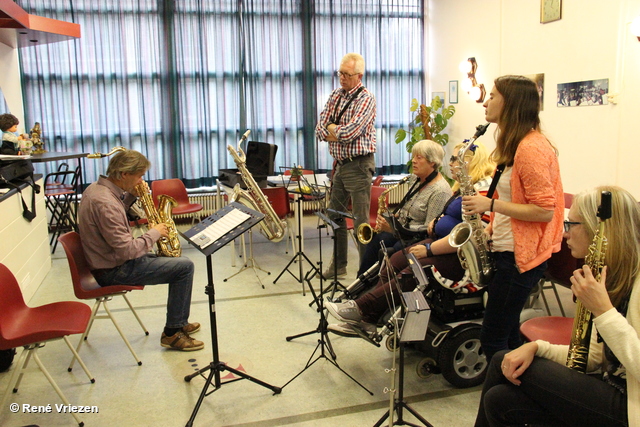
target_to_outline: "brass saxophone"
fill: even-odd
[[[368,222],[364,222],[357,227],[356,236],[359,242],[364,245],[368,244],[372,239],[375,233],[378,233],[380,230],[380,225],[377,223],[375,228],[372,228]],[[377,215],[380,216],[387,208],[386,196],[389,192],[403,184],[409,179],[409,175],[401,179],[398,183],[388,188],[382,192],[378,199],[378,208]]]
[[[588,356],[591,339],[592,323],[592,313],[584,307],[579,299],[576,305],[576,313],[574,319],[571,339],[568,352],[566,366],[580,372],[585,373],[587,369]],[[598,227],[584,262],[590,267],[596,280],[600,281],[602,270],[605,264],[605,259],[607,244],[607,239],[604,233],[604,221],[611,217],[611,193],[607,191],[603,191],[601,195],[601,202],[597,214],[600,219]]]
[[[259,224],[263,233],[267,239],[276,242],[281,241],[285,234],[286,228],[286,222],[280,219],[276,214],[268,200],[246,167],[246,156],[240,146],[247,138],[250,132],[249,129],[242,137],[238,143],[236,151],[230,144],[226,147],[232,156],[248,190],[241,189],[239,184],[236,184],[233,190],[233,194],[230,198],[230,202],[236,201],[252,209],[262,213],[266,216]]]
[[[487,235],[484,230],[480,214],[473,214],[469,215],[462,213],[463,221],[453,228],[449,236],[449,244],[456,249],[462,267],[468,270],[471,280],[479,287],[487,286],[493,276],[494,268],[490,255],[490,249]],[[472,147],[474,141],[485,133],[490,123],[476,127],[476,133],[458,153],[459,168],[456,174],[460,185],[460,195],[465,196],[473,196],[477,194],[468,172],[468,165],[464,158],[466,154]]]
[[[158,256],[177,257],[181,256],[181,248],[175,223],[172,218],[172,210],[178,204],[173,198],[167,195],[159,195],[159,206],[157,210],[152,199],[151,193],[147,183],[143,181],[133,189],[133,194],[138,196],[138,201],[144,211],[147,218],[149,227],[151,228],[160,223],[165,223],[168,229],[169,238],[162,237],[157,243],[158,249],[156,252]],[[89,154],[87,157],[96,159],[110,156],[118,152],[126,151],[126,147],[116,146],[106,154],[100,153]]]
[[[167,227],[168,231],[168,237],[163,237],[157,241],[158,248],[156,252],[158,256],[175,257],[180,257],[182,252],[175,223],[172,218],[172,210],[177,204],[175,199],[167,195],[159,195],[158,200],[158,208],[155,207],[148,184],[144,180],[134,188],[134,194],[138,195],[138,200],[147,217],[149,229],[160,223],[164,223]]]

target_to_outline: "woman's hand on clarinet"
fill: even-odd
[[[524,344],[518,348],[511,351],[504,356],[501,367],[502,372],[506,379],[515,385],[520,385],[521,381],[518,379],[526,370],[530,365],[537,351],[538,347],[537,342],[530,342]]]
[[[606,288],[606,265],[602,269],[600,281],[597,281],[591,269],[587,264],[580,269],[575,270],[570,280],[572,284],[571,289],[577,299],[581,301],[583,305],[597,317],[613,307]]]
[[[477,214],[486,212],[490,211],[491,205],[491,199],[484,196],[477,195],[475,196],[464,196],[462,199],[462,209],[464,214]]]

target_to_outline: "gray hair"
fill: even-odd
[[[147,158],[144,155],[137,151],[128,149],[124,151],[116,153],[112,158],[109,163],[106,173],[108,177],[118,180],[122,179],[122,174],[125,173],[133,174],[146,172],[150,168],[151,164]]]
[[[444,160],[445,153],[443,147],[439,144],[431,140],[421,140],[415,144],[412,148],[412,155],[418,155],[424,157],[427,161],[435,163],[434,167],[437,171],[442,165]]]
[[[353,61],[354,63],[354,71],[358,74],[364,74],[365,70],[365,63],[364,59],[360,54],[354,53],[348,53],[342,58],[341,63],[342,64]]]

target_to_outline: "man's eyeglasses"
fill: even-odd
[[[582,222],[578,222],[565,220],[564,223],[564,230],[565,232],[569,232],[572,225],[584,224]]]
[[[336,71],[336,75],[339,77],[345,76],[343,77],[351,77],[361,74],[359,73],[350,74],[345,72],[340,71]]]

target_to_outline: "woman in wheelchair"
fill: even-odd
[[[586,374],[567,367],[568,345],[554,345],[542,340],[527,343],[509,352],[503,351],[496,354],[491,361],[484,384],[475,426],[555,425],[572,426],[640,426],[640,207],[632,194],[618,187],[606,186],[584,192],[574,198],[565,226],[564,235],[574,258],[581,259],[588,254],[598,223],[596,214],[601,192],[611,191],[611,218],[604,222],[604,235],[607,240],[604,267],[599,281],[594,278],[594,272],[586,265],[574,271],[571,281],[573,293],[594,316],[589,348]]]
[[[394,212],[397,222],[412,232],[425,234],[429,223],[440,213],[452,193],[450,186],[439,172],[444,160],[444,151],[441,145],[431,140],[421,140],[412,147],[412,175],[408,182],[410,188]],[[380,232],[376,233],[366,247],[360,263],[358,277],[378,261],[378,253],[382,241],[388,247],[394,247],[397,251],[403,247],[403,243],[396,238],[390,225],[382,216],[378,216],[377,222],[379,226]]]
[[[389,265],[383,264],[380,269],[378,282],[372,290],[356,299],[339,303],[327,302],[326,307],[333,316],[344,323],[329,325],[328,329],[342,335],[358,335],[356,327],[370,336],[376,333],[378,321],[389,308],[392,293],[395,300],[399,299],[399,291],[412,291],[416,282],[409,280],[397,280],[403,275],[411,272],[404,250],[397,250],[389,259]],[[454,194],[445,205],[440,215],[428,225],[428,238],[409,247],[408,251],[416,256],[422,266],[434,266],[439,275],[456,283],[463,279],[465,271],[461,266],[455,249],[448,244],[448,235],[455,226],[462,221],[461,206],[461,197],[459,193],[459,182],[453,185]],[[465,157],[471,180],[479,192],[487,191],[495,165],[490,161],[488,152],[482,143],[476,143],[475,153],[469,149]],[[457,178],[458,154],[464,143],[460,143],[455,146],[449,164],[452,175]]]

